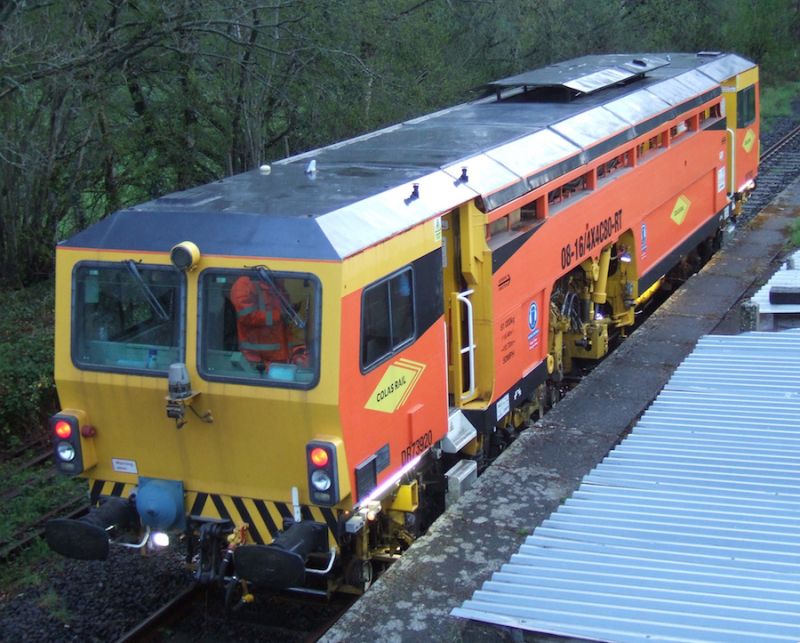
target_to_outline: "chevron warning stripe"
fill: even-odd
[[[187,491],[185,497],[186,514],[200,517],[231,520],[236,525],[247,523],[252,540],[258,544],[269,544],[283,528],[284,519],[292,519],[294,514],[290,504],[259,499],[216,494],[199,491]],[[93,479],[90,483],[90,499],[92,504],[96,504],[103,496],[129,497],[137,485]],[[336,513],[331,509],[308,505],[301,505],[302,518],[327,524],[331,545],[335,544],[338,522]]]

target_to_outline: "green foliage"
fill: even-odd
[[[14,440],[25,440],[41,432],[45,417],[54,411],[57,403],[53,379],[53,281],[46,281],[24,290],[0,292],[0,445],[4,448],[11,446]]]
[[[723,7],[711,0],[609,0],[519,0],[513,3],[478,0],[278,0],[265,4],[241,0],[177,0],[173,2],[88,0],[84,2],[56,0],[45,3],[0,2],[0,280],[14,288],[42,278],[52,271],[54,244],[116,209],[251,168],[271,159],[300,152],[471,98],[488,81],[568,57],[607,51],[650,51],[735,50],[760,62],[765,76],[797,80],[800,59],[800,5],[793,0],[734,0]]]
[[[52,617],[64,623],[69,623],[72,617],[71,613],[65,605],[64,599],[54,589],[50,588],[37,598],[37,605]]]
[[[52,465],[48,462],[43,468],[18,470],[19,462],[0,464],[0,496],[3,500],[0,510],[0,543],[11,542],[11,537],[29,524],[36,521],[42,516],[62,506],[68,499],[77,497],[85,488],[87,482],[58,475],[52,477]]]
[[[789,236],[791,245],[796,248],[796,247],[800,247],[800,218],[795,218],[790,227],[790,231]]]
[[[35,541],[16,556],[0,565],[0,595],[13,592],[18,593],[38,588],[49,581],[49,576],[53,570],[62,566],[64,559],[50,550],[43,538]],[[48,568],[43,571],[43,563]]]
[[[800,101],[800,82],[796,81],[789,81],[784,83],[769,85],[762,85],[760,100],[762,123],[762,130],[770,129],[776,119],[790,116],[792,112],[792,101]]]
[[[798,79],[797,65],[800,55],[798,44],[800,37],[800,6],[793,0],[760,0],[756,2],[736,1],[726,6],[725,20],[720,21],[719,30],[722,34],[726,43],[731,43],[729,48],[759,62],[768,74],[777,78]]]

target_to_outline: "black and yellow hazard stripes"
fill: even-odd
[[[188,516],[230,520],[235,525],[247,524],[250,536],[256,544],[269,544],[284,527],[284,520],[295,518],[292,504],[194,491],[187,491],[185,497],[185,507]],[[127,497],[135,490],[137,485],[98,480],[93,480],[90,487],[90,498],[93,505],[102,496]],[[335,542],[338,522],[335,510],[316,506],[300,505],[302,520],[313,520],[327,525],[331,542]]]
[[[92,480],[90,483],[90,504],[94,505],[98,503],[99,498],[104,496],[119,497],[127,498],[136,488],[136,484],[128,484],[120,482],[116,482],[100,480]]]

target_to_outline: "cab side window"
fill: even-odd
[[[751,85],[738,92],[737,97],[737,128],[740,129],[751,125],[755,120],[755,86]]]
[[[198,346],[198,368],[203,377],[212,381],[229,381],[243,384],[306,389],[313,388],[319,380],[320,357],[321,287],[319,280],[310,273],[276,272],[261,266],[261,270],[207,269],[200,274],[200,332]]]
[[[368,370],[412,340],[414,335],[413,274],[411,268],[408,268],[365,289],[362,300],[362,311],[361,364],[362,370]]]

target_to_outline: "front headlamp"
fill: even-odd
[[[59,458],[64,461],[68,462],[72,461],[75,457],[76,453],[74,447],[68,442],[59,442],[56,448],[56,451]]]
[[[312,473],[311,478],[312,485],[319,491],[327,491],[331,486],[332,482],[330,478],[326,472],[321,470],[317,470]]]

